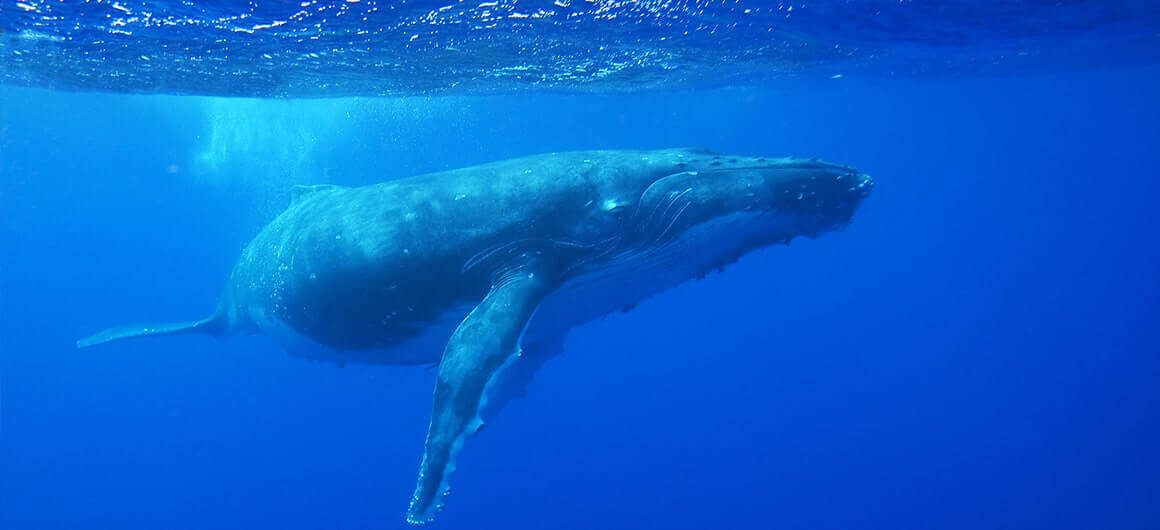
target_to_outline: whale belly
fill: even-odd
[[[385,345],[368,348],[354,349],[337,348],[317,341],[297,331],[281,319],[262,308],[250,308],[249,317],[262,333],[270,337],[293,356],[341,364],[414,365],[439,363],[445,345],[455,328],[470,311],[472,306],[460,306],[439,313],[434,319],[420,324]]]

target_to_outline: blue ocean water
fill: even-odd
[[[242,247],[287,204],[294,183],[359,185],[528,154],[574,149],[698,146],[745,154],[815,156],[856,166],[876,177],[877,188],[844,231],[752,253],[725,270],[578,329],[520,398],[464,448],[440,528],[1084,528],[1160,528],[1160,341],[1154,324],[1160,292],[1159,184],[1154,156],[1160,149],[1160,34],[1151,3],[1039,2],[1018,3],[812,2],[747,23],[744,2],[566,2],[441,5],[419,2],[252,3],[228,8],[187,2],[5,3],[0,8],[0,400],[0,529],[402,528],[426,431],[435,372],[424,368],[344,366],[294,359],[262,338],[168,337],[77,351],[74,340],[113,324],[198,318],[210,312]],[[417,30],[426,15],[478,17],[485,9],[504,17]],[[862,51],[849,56],[814,55],[810,46],[844,39]],[[705,37],[675,45],[658,39],[708,24]],[[274,32],[316,27],[318,40],[252,29],[281,19]],[[363,21],[313,13],[374,8]],[[449,34],[456,40],[420,50],[402,46]],[[590,58],[593,71],[554,78]],[[514,73],[525,66],[551,82]],[[791,40],[812,51],[787,53]]]

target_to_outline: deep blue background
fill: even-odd
[[[530,389],[465,448],[439,528],[809,528],[1160,528],[1160,339],[1157,335],[1160,173],[1160,69],[1140,69],[962,81],[835,81],[785,83],[774,89],[604,96],[533,95],[403,100],[258,101],[62,93],[0,87],[0,529],[398,528],[415,479],[435,373],[421,368],[339,367],[290,358],[262,338],[174,337],[75,351],[73,340],[110,325],[149,320],[184,320],[208,314],[240,248],[285,204],[291,182],[360,184],[523,154],[577,148],[640,148],[693,145],[746,154],[815,156],[857,166],[877,177],[878,187],[847,231],[755,253],[724,272],[673,290],[635,309],[579,328]]]

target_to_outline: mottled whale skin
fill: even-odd
[[[726,266],[749,251],[802,236],[813,237],[844,226],[874,185],[869,177],[852,168],[811,159],[730,156],[701,149],[672,149],[649,151],[583,151],[530,156],[355,188],[328,186],[299,187],[291,205],[256,236],[239,258],[215,313],[204,319],[187,323],[123,326],[78,341],[78,347],[145,335],[192,333],[219,335],[260,332],[275,337],[292,354],[331,361],[399,365],[439,363],[434,403],[417,485],[406,517],[416,525],[430,521],[441,508],[454,458],[464,439],[482,426],[480,412],[500,375],[509,380],[525,378],[543,361],[560,350],[565,333],[578,324],[631,306],[672,286]]]

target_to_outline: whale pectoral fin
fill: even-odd
[[[448,493],[447,480],[454,468],[453,460],[465,438],[483,426],[478,413],[485,400],[485,388],[506,362],[516,356],[523,331],[547,289],[547,283],[532,273],[511,278],[496,286],[457,328],[446,346],[439,368],[432,414],[417,484],[407,515],[407,521],[413,524],[423,524],[432,520],[442,505],[442,497]]]
[[[497,416],[503,408],[514,401],[526,397],[529,387],[535,376],[544,365],[563,350],[563,337],[551,337],[546,341],[541,337],[528,337],[532,330],[530,326],[522,342],[517,362],[509,363],[498,377],[494,378],[487,390],[487,400],[480,410],[480,418],[486,423]],[[538,325],[543,315],[537,310],[536,318],[537,322],[529,325]]]

